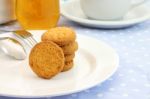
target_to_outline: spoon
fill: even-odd
[[[12,38],[8,37],[2,37],[4,38],[0,38],[0,48],[5,54],[18,60],[24,60],[25,59],[27,55],[25,50],[22,44],[18,41]]]

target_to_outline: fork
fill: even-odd
[[[31,48],[36,44],[37,44],[37,41],[36,41],[31,33],[25,30],[16,30],[10,31],[12,30],[8,31],[10,30],[0,29],[0,31],[2,34],[7,33],[9,33],[14,34],[14,35],[22,40],[22,38],[24,42]]]
[[[12,32],[19,38],[22,39],[23,38],[26,44],[27,43],[29,46],[30,47],[32,48],[36,43],[37,45],[37,41],[36,41],[31,33],[25,30],[17,30]]]
[[[15,28],[10,29],[12,30],[5,28],[0,28],[0,34],[3,33],[9,33],[13,34],[17,37],[21,39],[23,39],[23,40],[31,49],[36,43],[37,45],[37,41],[36,41],[31,33],[25,30],[18,28],[13,29]],[[13,25],[16,23],[16,19],[15,21],[11,21],[7,23],[1,24],[2,27],[5,26],[3,27]]]

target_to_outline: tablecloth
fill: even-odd
[[[112,29],[108,30],[102,29],[93,28],[85,27],[70,21],[62,17],[59,23],[59,26],[69,26],[75,28],[76,32],[79,34],[87,35],[95,38],[96,39],[103,41],[113,47],[117,52],[119,56],[120,60],[119,67],[117,71],[114,75],[104,82],[98,85],[93,88],[77,93],[68,95],[48,98],[49,99],[150,99],[150,20],[147,21],[142,23],[128,28],[120,29]],[[0,97],[0,99],[10,99],[12,98],[6,97]],[[0,28],[9,28],[9,26],[0,26]]]
[[[74,27],[77,32],[77,33],[90,36],[103,41],[110,45],[116,50],[119,55],[120,59],[120,62],[119,67],[117,71],[113,76],[103,83],[95,87],[85,91],[78,93],[61,97],[51,98],[54,99],[104,99],[150,99],[150,21],[147,21],[138,25],[133,26],[129,28],[119,29],[115,30],[111,29],[109,30],[84,27],[77,24],[71,22],[65,19],[61,19],[61,25],[70,26]]]
[[[51,99],[150,99],[150,21],[147,21],[138,25],[133,26],[128,28],[120,29],[111,29],[109,30],[92,28],[81,26],[66,19],[65,18],[61,18],[59,25],[60,26],[68,26],[74,28],[78,34],[80,34],[87,35],[99,40],[103,41],[113,47],[117,52],[119,56],[120,60],[119,67],[116,73],[110,78],[109,79],[93,88],[77,93],[63,96],[48,98]],[[12,27],[10,26],[1,26],[0,28],[6,29]],[[5,97],[0,97],[0,99],[9,99],[11,98]],[[17,26],[19,25],[12,26],[16,28],[19,27]]]

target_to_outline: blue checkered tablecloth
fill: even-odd
[[[120,58],[120,62],[119,67],[116,73],[110,78],[106,81],[93,88],[77,93],[68,95],[49,98],[50,99],[150,99],[150,22],[149,20],[140,24],[128,28],[113,30],[96,29],[92,28],[84,27],[79,25],[64,18],[61,18],[59,25],[62,26],[70,26],[76,29],[76,33],[86,35],[96,38],[95,39],[101,40],[112,46],[117,52],[118,53]],[[4,97],[0,97],[0,99],[10,99],[12,98]],[[10,28],[8,27],[0,27],[1,28]]]
[[[79,93],[59,97],[51,98],[54,99],[150,99],[150,21],[147,21],[138,25],[133,26],[133,27],[122,29],[112,30],[96,29],[84,27],[74,23],[64,18],[62,18],[60,24],[60,25],[71,26],[75,28],[77,32],[77,33],[90,36],[103,41],[112,46],[117,52],[118,53],[120,58],[120,62],[119,67],[117,71],[113,76],[103,83],[95,87],[88,90],[83,91]]]
[[[50,98],[48,99],[150,99],[150,21],[147,21],[138,25],[129,28],[113,30],[107,30],[90,28],[84,27],[70,21],[64,18],[61,18],[59,25],[62,26],[70,26],[74,28],[75,28],[76,32],[79,34],[87,35],[95,38],[96,39],[101,40],[112,46],[117,52],[118,53],[120,58],[120,62],[119,67],[117,71],[113,76],[103,83],[93,88],[77,93],[69,95]],[[12,98],[4,97],[0,97],[0,99],[10,99]],[[8,27],[2,27],[5,28],[10,28]]]

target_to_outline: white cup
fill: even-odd
[[[133,4],[133,0],[80,0],[81,7],[86,16],[93,19],[100,20],[115,20],[122,19],[127,13],[131,8],[139,5],[143,3],[145,0]]]

